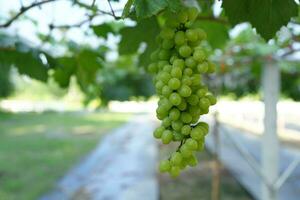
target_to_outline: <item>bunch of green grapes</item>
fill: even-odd
[[[199,11],[195,8],[185,8],[175,16],[168,16],[164,25],[157,39],[159,44],[158,49],[151,54],[152,63],[148,67],[149,72],[154,74],[154,82],[157,93],[159,97],[158,106],[156,111],[157,117],[161,121],[161,125],[154,131],[154,137],[161,140],[163,144],[168,144],[173,141],[179,142],[179,146],[176,151],[167,159],[160,162],[159,168],[161,172],[169,172],[172,177],[178,176],[181,170],[188,166],[195,166],[198,162],[194,153],[203,149],[205,137],[209,130],[208,124],[204,122],[199,122],[200,116],[209,112],[209,106],[216,104],[216,98],[209,92],[207,87],[201,82],[202,74],[215,72],[215,65],[207,59],[207,55],[201,46],[201,42],[206,39],[206,34],[202,29],[193,27],[193,23],[197,17]]]

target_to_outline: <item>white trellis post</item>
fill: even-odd
[[[262,170],[267,182],[272,184],[275,183],[278,177],[279,149],[279,145],[277,133],[277,103],[279,94],[280,82],[280,75],[279,68],[275,62],[268,61],[263,68],[263,86],[264,106],[265,110],[264,113],[264,133],[262,137]],[[261,200],[277,200],[277,191],[274,187],[269,187],[262,182],[262,193]]]

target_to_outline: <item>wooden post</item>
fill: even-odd
[[[263,83],[264,109],[265,107],[264,116],[264,133],[262,137],[262,169],[265,176],[267,182],[273,184],[277,180],[278,176],[279,149],[279,145],[277,133],[277,105],[279,93],[280,78],[280,74],[278,66],[273,62],[268,61],[263,68]],[[262,181],[262,194],[261,199],[266,200],[277,200],[277,193],[276,189],[267,186]]]

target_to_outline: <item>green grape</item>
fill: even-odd
[[[161,72],[160,73],[159,79],[164,83],[167,84],[171,78],[170,74],[164,71],[163,71]]]
[[[192,117],[189,113],[185,112],[182,112],[181,116],[180,117],[181,121],[185,123],[190,123],[192,121]]]
[[[199,101],[199,99],[197,95],[192,94],[192,95],[187,98],[187,102],[191,105],[197,105]]]
[[[188,17],[189,17],[187,12],[184,10],[183,10],[179,12],[177,16],[177,20],[181,23],[185,23],[188,19]]]
[[[174,152],[171,156],[170,160],[171,164],[175,166],[179,166],[181,163],[183,159],[182,155],[180,155],[182,154],[178,152]]]
[[[170,65],[166,65],[163,67],[163,71],[169,73],[171,72],[172,66]]]
[[[188,9],[188,18],[191,22],[192,21],[196,20],[197,17],[199,12],[198,12],[197,8],[193,7],[192,7]]]
[[[192,76],[193,72],[194,71],[190,68],[185,68],[183,72],[183,74],[189,77],[190,76]]]
[[[174,41],[172,40],[163,40],[162,44],[162,48],[164,49],[168,49],[166,50],[173,48],[174,46]]]
[[[161,121],[161,125],[153,132],[153,136],[161,140],[163,144],[168,144],[171,142],[180,142],[179,146],[169,159],[161,161],[158,168],[162,172],[168,172],[173,177],[177,177],[181,171],[188,165],[195,166],[198,162],[194,154],[197,151],[203,150],[205,141],[205,137],[208,132],[208,124],[204,122],[198,122],[201,115],[208,113],[210,106],[216,104],[216,98],[210,93],[202,81],[202,75],[206,73],[211,73],[215,71],[215,64],[208,59],[206,54],[202,45],[202,40],[206,39],[206,34],[201,28],[193,28],[198,25],[193,22],[197,19],[198,11],[196,8],[183,8],[177,14],[167,11],[161,15],[166,18],[166,22],[160,33],[157,37],[158,47],[151,55],[151,64],[148,65],[148,72],[154,74],[153,80],[156,90],[156,92],[159,97],[158,106],[156,110],[156,116]]]
[[[183,125],[182,121],[176,120],[178,121],[172,121],[172,125],[171,123],[172,128],[176,131],[180,131]]]
[[[180,104],[182,100],[179,94],[174,92],[169,96],[169,98],[170,102],[175,106],[181,105]]]
[[[169,118],[174,121],[179,119],[180,117],[180,111],[176,108],[172,108],[169,113]]]
[[[200,108],[204,110],[208,108],[210,105],[210,100],[209,102],[208,98],[204,97],[200,99],[199,104]]]
[[[162,124],[165,128],[169,128],[167,127],[171,126],[172,120],[168,117],[167,117],[162,120]]]
[[[161,31],[160,36],[164,39],[169,39],[169,40],[173,38],[175,33],[174,34],[174,30],[170,28],[165,28]]]
[[[170,57],[170,51],[165,49],[161,49],[163,50],[160,50],[158,55],[159,59],[164,60],[168,60]]]
[[[180,104],[176,106],[178,107],[177,108],[181,111],[185,110],[187,108],[187,104],[185,100],[183,99],[182,99]]]
[[[171,78],[168,83],[168,85],[171,89],[175,90],[179,88],[181,84],[179,79],[175,78]]]
[[[190,125],[184,125],[183,127],[182,125],[181,132],[183,135],[189,135],[191,131],[191,129]]]
[[[189,149],[186,144],[185,144],[181,146],[180,151],[181,154],[183,158],[187,158],[192,156],[193,154],[192,150]]]
[[[154,132],[153,133],[154,137],[158,139],[161,138],[162,135],[165,129],[165,128],[161,126],[161,127],[156,128]]]
[[[207,62],[202,62],[204,63],[201,63],[197,65],[197,69],[199,73],[206,73],[207,72],[209,67]]]
[[[210,103],[210,105],[215,105],[217,101],[215,97],[211,94],[207,94],[206,97],[209,101]]]
[[[187,149],[188,148],[191,150],[196,150],[198,146],[198,145],[197,141],[191,138],[187,139],[185,143],[187,145]]]
[[[173,134],[173,140],[176,141],[182,141],[184,137],[185,136],[180,133],[176,132]]]
[[[194,52],[193,57],[195,60],[199,62],[203,62],[206,58],[205,52],[202,50],[199,49]]]
[[[192,129],[191,134],[190,134],[192,139],[197,140],[197,141],[202,139],[204,136],[204,131],[203,129],[199,127],[196,127]]]
[[[190,68],[194,68],[197,64],[193,57],[188,57],[185,61],[185,65]]]
[[[187,45],[183,45],[179,48],[179,52],[180,56],[184,57],[185,58],[190,56],[192,52],[192,49]]]
[[[197,96],[200,98],[205,96],[208,91],[207,88],[202,88],[197,91]]]
[[[164,160],[160,162],[159,167],[160,172],[166,172],[170,171],[171,167],[172,167],[170,161],[168,160]]]
[[[175,178],[179,176],[180,174],[180,168],[177,166],[172,166],[170,172],[169,172],[171,176],[171,177]]]
[[[185,97],[189,97],[191,95],[192,91],[190,87],[186,85],[183,85],[179,88],[178,93],[181,95],[179,96]]]
[[[187,159],[187,162],[189,166],[193,167],[197,165],[198,163],[198,162],[197,158],[193,155]]]
[[[186,37],[188,41],[195,42],[198,40],[198,32],[197,31],[192,29],[188,29],[185,34]]]
[[[174,41],[177,46],[181,46],[181,45],[185,44],[186,40],[185,42],[185,33],[183,31],[180,31],[176,32],[174,39]]]
[[[176,68],[177,67],[181,69],[182,71],[185,65],[185,61],[181,59],[175,59],[173,63],[173,67]]]
[[[162,133],[161,140],[162,138],[162,143],[165,144],[169,144],[173,139],[173,135],[171,131],[170,130],[166,130]]]
[[[162,91],[162,95],[166,97],[169,97],[172,92],[172,91],[166,84],[164,87],[163,85]]]
[[[182,72],[181,68],[177,67],[174,67],[171,71],[171,76],[175,78],[181,78],[182,74]]]

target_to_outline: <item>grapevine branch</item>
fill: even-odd
[[[58,0],[42,0],[44,1],[35,2],[28,6],[21,6],[20,11],[14,16],[6,22],[2,24],[0,24],[0,28],[4,28],[8,27],[22,15],[29,10],[35,7],[38,7],[44,4],[56,1]]]

